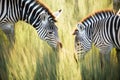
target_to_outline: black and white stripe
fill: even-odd
[[[77,53],[81,53],[83,55],[88,51],[91,49],[92,43],[97,47],[100,49],[100,53],[104,53],[105,54],[110,52],[113,47],[118,48],[116,49],[120,49],[120,16],[116,15],[113,11],[101,11],[96,13],[92,15],[91,15],[82,21],[76,26],[79,28],[74,31],[74,35],[76,35],[75,38],[75,48],[77,52]]]
[[[0,0],[0,27],[4,32],[6,29],[10,29],[12,28],[8,25],[14,25],[18,20],[22,20],[32,25],[33,25],[33,26],[37,31],[40,38],[48,42],[48,44],[49,44],[53,47],[57,47],[58,44],[62,44],[59,41],[58,35],[57,28],[55,24],[56,20],[55,21],[55,16],[50,12],[48,8],[41,3],[36,0]],[[54,28],[49,28],[52,27]]]

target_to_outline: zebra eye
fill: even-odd
[[[79,26],[79,28],[81,31],[84,30],[84,26]]]
[[[45,21],[47,17],[47,14],[46,13],[42,13],[40,16],[41,20]]]
[[[85,29],[85,27],[82,23],[78,23],[80,24],[77,24],[78,29],[81,31]]]

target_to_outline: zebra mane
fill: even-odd
[[[97,12],[91,14],[82,20],[80,21],[81,23],[86,21],[89,20],[91,18],[95,17],[95,16],[98,17],[100,15],[100,16],[103,16],[103,17],[101,17],[102,19],[110,17],[111,15],[114,15],[115,13],[114,10],[101,10],[101,11],[97,11]],[[105,17],[103,18],[103,17]]]
[[[51,16],[56,23],[57,21],[55,18],[55,17],[47,6],[40,0],[36,0],[37,3],[41,5],[39,6],[41,6],[47,11],[50,16],[51,14]]]

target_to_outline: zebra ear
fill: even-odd
[[[72,34],[72,35],[76,35],[78,31],[78,29],[75,29],[73,33]]]
[[[119,16],[120,16],[120,8],[116,14]]]
[[[58,16],[59,17],[62,12],[62,9],[61,9],[53,13],[53,14],[57,20]]]

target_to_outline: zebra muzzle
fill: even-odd
[[[63,43],[59,42],[57,44],[58,47],[62,48],[62,44]]]

